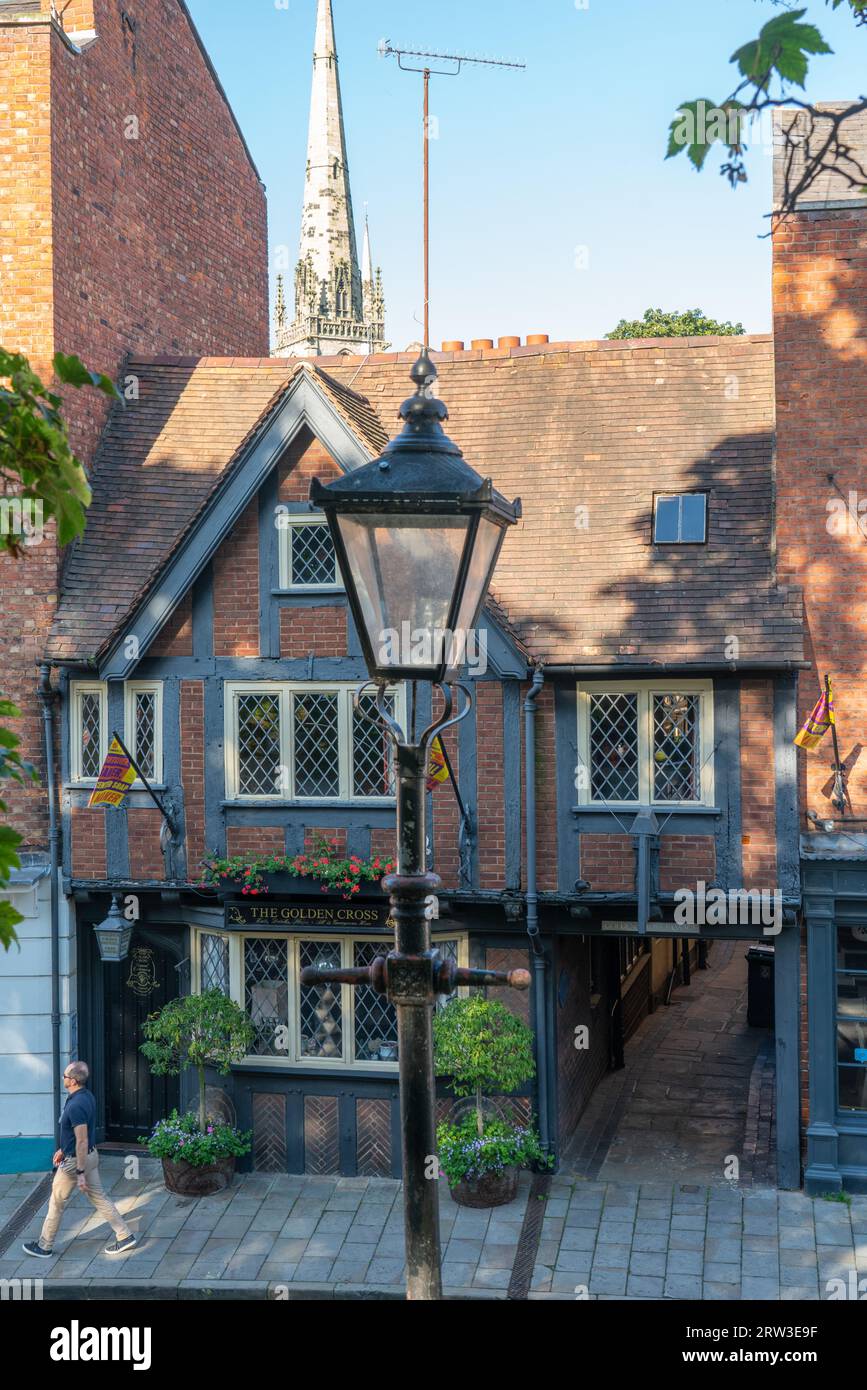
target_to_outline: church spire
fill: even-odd
[[[299,259],[295,275],[295,322],[277,333],[277,355],[315,355],[383,349],[383,324],[371,324],[366,314],[361,270],[357,253],[332,6],[332,0],[317,0],[317,10],[304,201]]]

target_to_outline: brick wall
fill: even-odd
[[[49,0],[42,0],[42,16],[0,30],[0,343],[25,353],[47,378],[54,351],[76,352],[92,367],[115,376],[128,353],[267,355],[269,343],[265,193],[178,0],[135,0],[135,35],[122,25],[122,7],[110,0],[73,0],[60,6],[67,31],[96,28],[99,38],[76,56],[48,21]],[[27,756],[44,775],[39,717],[35,697],[37,666],[56,601],[58,555],[49,534],[19,562],[0,555],[0,586],[6,619],[0,639],[1,690],[24,710],[18,730]],[[64,406],[74,446],[89,464],[107,411],[107,399],[95,391],[67,391]],[[44,846],[48,824],[44,789],[13,789],[8,793],[15,823],[28,849]],[[138,140],[126,139],[131,116],[138,119]]]
[[[204,683],[200,681],[182,681],[180,685],[180,743],[181,781],[183,786],[186,830],[187,876],[189,881],[196,881],[200,875],[199,864],[206,851],[205,839],[204,726]]]
[[[257,826],[228,826],[227,831],[227,851],[229,856],[255,856],[265,854],[285,854],[285,829],[280,826]]]
[[[71,819],[72,877],[84,879],[105,879],[107,872],[105,808],[89,808],[85,805],[72,807]]]
[[[621,834],[582,833],[579,838],[580,877],[588,881],[593,892],[623,892],[634,893],[636,853],[632,837]]]
[[[660,839],[659,862],[659,882],[661,891],[674,891],[683,887],[693,888],[697,882],[713,883],[716,873],[715,841],[712,836],[662,835]]]
[[[370,858],[379,857],[386,861],[396,860],[396,827],[377,827],[370,830]]]
[[[214,557],[212,565],[213,583],[213,635],[215,656],[256,657],[260,651],[259,617],[260,613],[258,500],[254,498]]]
[[[505,847],[505,818],[503,752],[504,733],[503,724],[503,686],[498,681],[477,681],[475,685],[477,732],[478,842],[479,884],[482,889],[502,889],[505,883],[506,864]]]
[[[560,1144],[564,1143],[572,1133],[595,1087],[608,1068],[609,1052],[607,1004],[601,995],[595,1010],[591,1005],[589,952],[594,949],[590,938],[561,936],[556,939],[554,987],[556,1000],[557,1074],[558,1124]],[[588,1047],[576,1048],[576,1027],[588,1027]],[[606,943],[599,940],[595,948],[600,954]],[[561,993],[560,980],[565,978],[565,991]]]
[[[308,502],[310,483],[316,476],[326,483],[342,475],[342,471],[322,444],[310,431],[305,429],[296,438],[279,470],[279,498],[281,502]]]
[[[347,608],[341,605],[323,605],[314,607],[285,607],[280,610],[280,656],[287,658],[305,658],[312,652],[318,658],[347,656]]]
[[[192,596],[190,591],[168,620],[148,650],[148,657],[192,656],[193,652],[192,613]]]
[[[774,707],[773,684],[766,680],[749,680],[742,682],[740,690],[740,755],[743,883],[746,888],[762,888],[772,890],[778,885],[775,821],[775,774],[773,752]]]
[[[160,833],[162,817],[157,808],[128,808],[127,819],[130,876],[134,880],[161,880],[165,878],[165,860],[160,848]]]
[[[862,750],[867,730],[867,449],[863,426],[867,410],[867,207],[796,213],[776,229],[774,240],[774,319],[777,389],[777,542],[781,580],[802,585],[813,669],[799,674],[798,716],[801,723],[816,702],[825,673],[833,676],[841,756],[849,771],[847,782],[853,816],[867,816],[867,761]],[[803,811],[814,808],[822,818],[838,816],[830,801],[833,752],[829,734],[814,754],[798,753]]]

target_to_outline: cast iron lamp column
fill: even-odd
[[[325,514],[370,677],[377,687],[377,712],[395,746],[398,851],[396,872],[383,879],[395,925],[395,949],[368,966],[338,971],[306,967],[300,975],[304,986],[324,982],[368,985],[389,997],[397,1012],[408,1299],[440,1299],[441,1290],[432,1021],[435,998],[462,985],[530,987],[528,971],[498,972],[457,968],[433,951],[424,900],[440,886],[440,879],[425,868],[425,784],[428,750],[434,736],[469,713],[470,691],[463,711],[452,717],[453,690],[465,659],[467,635],[475,629],[507,527],[520,517],[520,502],[510,503],[468,465],[441,427],[449,412],[434,393],[436,371],[425,349],[410,373],[417,390],[400,408],[404,429],[386,447],[381,457],[326,486],[313,480],[310,501]],[[443,712],[416,741],[399,727],[387,707],[387,685],[404,680],[428,682],[442,690]]]

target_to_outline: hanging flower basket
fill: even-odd
[[[223,895],[256,897],[277,896],[308,896],[315,893],[338,893],[348,901],[361,893],[363,883],[378,884],[385,875],[395,870],[395,860],[378,856],[365,860],[355,855],[340,857],[338,842],[320,838],[312,851],[290,856],[279,854],[256,856],[212,857],[204,862],[201,885],[214,888]]]

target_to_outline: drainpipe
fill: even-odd
[[[540,938],[538,919],[538,902],[536,864],[536,798],[535,781],[536,763],[535,730],[536,701],[544,682],[544,667],[540,664],[535,668],[531,685],[523,704],[525,723],[525,791],[527,863],[526,902],[526,927],[532,950],[536,1033],[536,1053],[538,1092],[539,1128],[542,1147],[547,1154],[551,1148],[549,1113],[547,1060],[547,1029],[545,981],[546,961]]]
[[[51,934],[51,1016],[55,1146],[59,1145],[59,1118],[61,1107],[60,1021],[59,934],[59,833],[57,813],[54,759],[54,725],[53,706],[58,694],[51,686],[51,664],[41,664],[37,695],[42,710],[49,816],[50,906]]]

